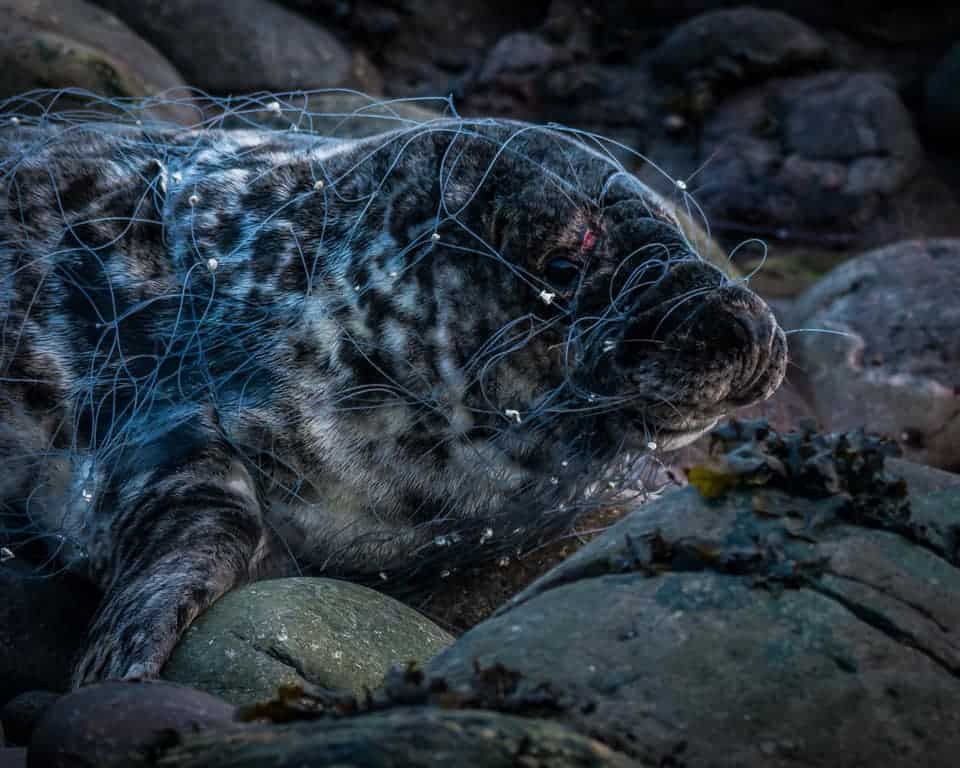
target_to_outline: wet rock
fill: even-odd
[[[739,432],[728,426],[717,455],[733,484],[704,495],[694,487],[671,492],[637,510],[510,601],[495,616],[472,629],[428,665],[427,674],[455,687],[481,668],[499,663],[523,677],[530,689],[542,684],[584,704],[558,713],[557,719],[649,765],[662,765],[666,755],[686,765],[739,766],[869,765],[951,767],[960,744],[960,714],[953,703],[960,692],[960,609],[955,600],[960,574],[951,544],[960,521],[960,491],[943,490],[913,516],[904,485],[882,469],[887,444],[865,436],[780,435],[750,424]]]
[[[53,0],[0,0],[0,98],[42,88],[62,89],[79,88],[112,97],[149,96],[185,86],[177,71],[156,49],[141,39],[114,16],[81,0],[64,3]],[[56,109],[75,108],[85,101],[65,93],[57,100]],[[154,109],[154,116],[177,120],[183,117],[174,105]]]
[[[266,0],[237,0],[228,4],[212,0],[146,0],[132,4],[123,0],[98,0],[99,4],[110,10],[171,59],[191,85],[218,94],[246,93],[259,90],[284,91],[313,88],[346,87],[369,88],[370,83],[358,80],[351,54],[326,30],[303,16]]]
[[[270,698],[280,685],[310,684],[362,693],[365,688],[374,689],[391,666],[412,661],[424,662],[452,641],[451,637],[419,614],[385,595],[355,584],[328,579],[292,578],[258,582],[227,594],[197,620],[185,634],[162,673],[165,679],[191,685],[239,704]]]
[[[907,458],[946,469],[960,469],[960,395],[957,388],[960,365],[960,308],[955,298],[960,287],[960,240],[928,240],[903,242],[864,254],[834,270],[797,300],[790,323],[793,327],[823,329],[830,334],[802,333],[791,336],[791,355],[808,388],[817,415],[828,429],[842,430],[864,425],[899,439]]]
[[[951,149],[956,150],[956,137],[960,127],[960,89],[956,86],[960,80],[960,42],[951,47],[927,78],[925,85],[925,117],[930,130],[940,138],[949,142]]]
[[[635,764],[600,743],[554,723],[483,711],[445,711],[441,709],[401,709],[330,722],[250,727],[223,735],[212,733],[186,737],[182,744],[165,752],[160,764],[184,768],[228,766],[243,768],[265,765],[287,768],[309,765],[332,765],[361,768],[390,768],[394,766],[431,768],[453,758],[458,765],[511,768],[515,766],[570,768],[624,767]]]
[[[79,653],[87,627],[99,602],[99,593],[82,580],[64,573],[52,576],[39,573],[26,563],[14,558],[0,564],[0,645],[0,703],[5,703],[22,692],[40,689],[62,691],[68,687],[73,660]]]
[[[774,76],[795,73],[824,65],[829,51],[826,41],[809,26],[783,13],[755,8],[736,8],[716,11],[698,16],[676,27],[656,50],[652,60],[653,71],[661,80],[685,86],[691,99],[705,99],[710,89],[717,85],[740,86]]]
[[[206,693],[163,681],[112,681],[85,687],[59,699],[47,712],[35,729],[28,751],[30,768],[73,768],[80,766],[136,765],[157,745],[169,739],[169,732],[188,733],[213,727],[221,727],[233,722],[234,707]]]
[[[3,730],[0,734],[0,744],[3,744],[4,733],[8,744],[25,747],[29,742],[35,726],[49,708],[60,698],[61,694],[48,691],[29,691],[17,696],[0,708],[0,722]]]

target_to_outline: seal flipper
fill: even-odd
[[[106,593],[87,638],[86,649],[76,667],[73,679],[74,687],[105,679],[157,676],[182,633],[196,617],[229,590],[249,579],[265,550],[265,530],[254,483],[242,462],[224,442],[214,437],[200,445],[193,444],[187,456],[122,479],[111,496],[118,503],[105,532],[109,539],[110,560],[105,566]],[[167,435],[165,441],[179,437],[176,431]]]

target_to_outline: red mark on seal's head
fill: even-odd
[[[589,251],[593,249],[596,243],[597,238],[591,229],[587,229],[583,235],[581,245],[581,250],[585,251]]]

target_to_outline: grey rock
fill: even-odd
[[[700,88],[715,84],[739,85],[822,65],[827,61],[829,49],[825,40],[812,28],[788,15],[777,11],[743,7],[705,13],[676,26],[654,53],[652,64],[655,74],[663,80]]]
[[[285,91],[301,89],[359,86],[366,89],[367,82],[361,82],[353,70],[354,62],[346,48],[322,27],[303,16],[266,0],[235,0],[227,4],[214,0],[144,0],[135,4],[124,0],[98,0],[99,4],[111,11],[170,58],[190,84],[217,94],[245,93],[258,90]]]
[[[28,750],[28,761],[31,768],[75,768],[79,766],[126,766],[139,764],[168,732],[189,733],[208,728],[228,726],[233,720],[234,708],[225,702],[202,692],[160,681],[112,681],[88,686],[61,698],[51,706],[35,729]]]
[[[482,711],[446,711],[442,709],[401,709],[322,723],[246,727],[227,734],[210,733],[184,737],[182,744],[166,751],[159,764],[184,768],[254,768],[265,765],[281,768],[336,765],[345,768],[431,768],[448,763],[487,768],[605,768],[624,768],[636,764],[602,744],[552,722]]]
[[[412,661],[424,663],[453,639],[415,611],[374,590],[347,582],[315,578],[291,578],[258,582],[228,593],[190,627],[162,672],[162,678],[196,687],[240,705],[270,698],[281,685],[310,683],[327,688],[345,689],[360,694],[379,685],[388,669]]]
[[[811,77],[774,81],[726,100],[705,121],[699,156],[710,157],[708,182],[695,195],[708,214],[729,226],[739,222],[743,232],[760,223],[758,234],[774,233],[781,237],[823,235],[824,243],[841,244],[864,237],[864,229],[877,228],[871,235],[882,238],[883,221],[877,222],[893,195],[900,193],[922,168],[923,154],[910,117],[888,78],[872,74],[831,72]]]
[[[53,0],[0,0],[0,99],[37,89],[82,89],[111,97],[153,96],[185,85],[177,71],[162,55],[111,14],[81,0],[66,3]],[[165,119],[180,120],[186,117],[174,104],[159,105],[149,114]],[[61,109],[81,107],[85,100],[66,91],[57,100],[53,108]]]
[[[454,686],[472,675],[473,666],[500,663],[524,676],[529,685],[547,684],[593,705],[565,711],[557,719],[651,766],[680,749],[682,764],[737,767],[830,765],[836,768],[870,765],[952,767],[960,744],[960,713],[953,704],[960,693],[960,609],[955,598],[960,585],[957,563],[932,534],[923,547],[902,531],[866,528],[837,517],[831,496],[817,501],[757,485],[707,502],[693,487],[675,491],[639,509],[511,600],[492,618],[472,629],[428,665],[427,673]],[[916,502],[917,530],[948,531],[960,523],[960,490],[954,488]]]
[[[906,241],[867,253],[836,268],[797,300],[787,327],[823,329],[831,333],[802,333],[791,336],[791,356],[805,378],[817,416],[828,429],[843,430],[863,425],[900,440],[908,459],[946,469],[960,469],[960,396],[957,389],[960,373],[960,306],[955,299],[960,288],[960,240]]]

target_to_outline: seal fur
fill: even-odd
[[[441,547],[448,560],[569,521],[563,514],[623,454],[689,443],[729,410],[770,396],[783,378],[787,342],[768,308],[757,296],[696,256],[662,201],[614,160],[562,130],[506,121],[441,119],[350,142],[274,131],[156,130],[106,124],[4,128],[0,307],[0,454],[7,470],[0,486],[5,513],[27,521],[9,541],[24,546],[24,531],[55,532],[61,558],[99,584],[105,593],[74,682],[156,675],[182,632],[198,614],[237,584],[303,567],[353,578],[411,570]]]

